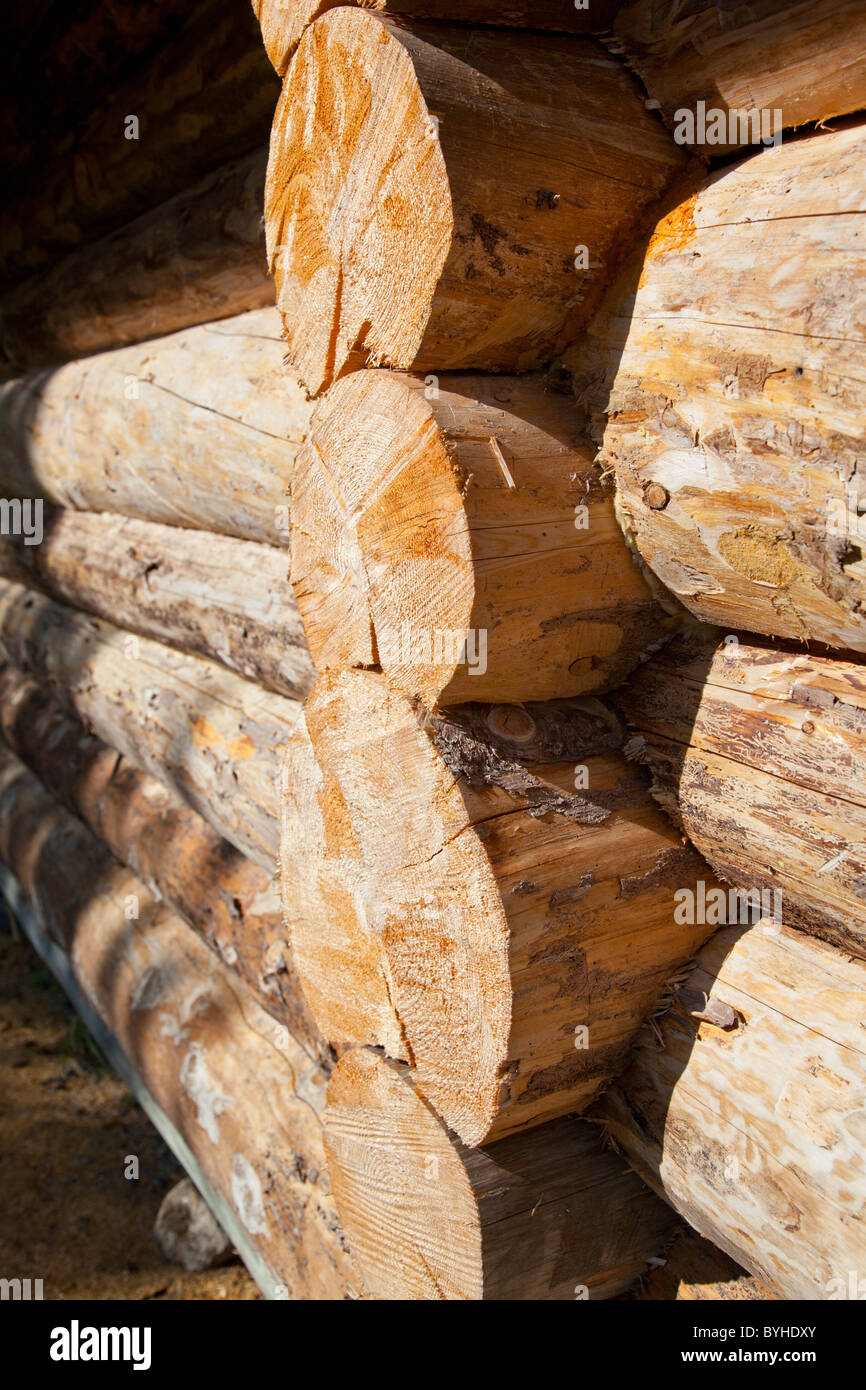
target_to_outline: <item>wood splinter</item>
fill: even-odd
[[[580,695],[616,686],[674,623],[656,601],[629,553],[589,442],[580,437],[573,401],[551,389],[543,378],[444,373],[436,378],[368,370],[339,381],[317,406],[292,473],[292,582],[316,668],[380,665],[391,682],[430,706],[468,701],[534,701]]]

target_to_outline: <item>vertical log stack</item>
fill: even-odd
[[[793,135],[791,128],[864,106],[856,52],[863,8],[853,5],[839,52],[829,6],[761,3],[725,16],[713,5],[391,0],[253,0],[228,7],[207,0],[163,43],[156,20],[87,15],[57,31],[58,58],[101,44],[119,79],[69,99],[70,149],[29,186],[16,165],[1,254],[0,338],[7,379],[0,388],[0,846],[8,891],[30,898],[32,934],[171,1135],[269,1293],[296,1298],[545,1299],[626,1297],[665,1252],[682,1218],[715,1245],[677,1242],[670,1267],[724,1297],[824,1298],[863,1256],[862,1083],[858,1071],[866,885],[861,746],[866,704],[863,623],[862,125]],[[767,106],[782,111],[773,149],[752,152]],[[653,1277],[644,1297],[675,1297],[676,1279]]]
[[[269,253],[292,367],[319,402],[291,480],[292,578],[313,660],[322,673],[293,732],[284,766],[281,878],[287,928],[306,995],[320,1028],[338,1049],[374,1044],[408,1069],[404,1084],[381,1063],[344,1062],[334,1080],[331,1161],[341,1173],[342,1204],[368,1284],[379,1292],[428,1289],[426,1297],[521,1286],[485,1269],[482,1283],[433,1259],[442,1283],[409,1272],[402,1246],[439,1249],[442,1235],[395,1228],[398,1254],[378,1240],[367,1191],[363,1174],[378,1167],[375,1139],[337,1140],[385,1089],[401,1116],[400,1085],[414,1085],[418,1124],[431,1107],[464,1145],[488,1144],[586,1106],[622,1065],[634,1030],[703,935],[673,923],[673,888],[700,875],[699,863],[652,809],[645,783],[623,763],[618,718],[594,697],[618,683],[673,625],[632,563],[572,404],[542,375],[512,375],[542,365],[578,331],[640,216],[684,166],[619,67],[589,41],[457,27],[421,17],[337,7],[279,33],[259,6],[270,53],[279,70],[293,47],[273,128],[265,202]],[[525,1150],[552,1148],[552,1172],[566,1162],[552,1128]],[[583,1269],[598,1297],[617,1292],[616,1281]],[[408,1174],[394,1172],[394,1191],[413,1191]],[[443,1219],[460,1190],[445,1188]]]

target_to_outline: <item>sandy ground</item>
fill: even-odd
[[[24,938],[11,935],[8,923],[0,923],[0,1278],[42,1278],[45,1299],[92,1299],[251,1300],[262,1296],[241,1263],[202,1273],[189,1273],[163,1260],[151,1231],[162,1196],[185,1174],[125,1085],[102,1060],[63,993]],[[123,1174],[128,1155],[139,1157],[139,1181],[129,1181]]]

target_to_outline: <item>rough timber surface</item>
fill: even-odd
[[[674,890],[710,873],[653,803],[643,772],[622,758],[617,721],[599,701],[560,703],[548,719],[544,707],[476,706],[455,721],[427,715],[373,672],[349,671],[320,676],[285,746],[282,786],[282,887],[286,920],[307,1001],[323,1035],[334,1044],[371,1044],[410,1064],[418,1089],[465,1142],[473,1144],[583,1108],[624,1064],[632,1037],[678,969],[713,928],[675,922]]]
[[[722,170],[658,224],[641,265],[630,265],[572,358],[578,392],[595,412],[603,465],[616,475],[619,516],[627,537],[664,586],[698,618],[724,627],[863,651],[866,647],[864,607],[866,487],[863,474],[866,361],[866,248],[862,193],[866,127],[861,125],[785,143]]]
[[[299,384],[283,366],[278,315],[273,306],[204,324],[142,344],[66,364],[50,372],[35,372],[0,385],[0,484],[6,497],[41,498],[67,508],[123,514],[145,520],[286,546],[288,541],[288,490],[294,458],[306,435],[311,409]]]
[[[655,795],[723,880],[748,890],[780,894],[783,919],[862,957],[866,951],[866,666],[732,633],[724,641],[679,639],[654,657],[616,697],[638,736],[630,748],[653,772]]]
[[[268,252],[292,364],[313,396],[349,370],[366,365],[424,369],[527,370],[551,360],[558,342],[576,335],[634,223],[684,165],[685,157],[652,115],[627,71],[590,38],[388,19],[371,10],[343,7],[328,11],[305,32],[289,69],[273,123],[265,203]]]
[[[814,1300],[848,1298],[849,1271],[862,1268],[866,1172],[863,1154],[864,1102],[864,1032],[862,1022],[866,967],[830,946],[767,920],[748,928],[724,927],[700,951],[694,971],[681,989],[682,1002],[642,1035],[628,1068],[596,1110],[628,1161],[700,1232],[784,1298]],[[734,1018],[727,1028],[696,1019],[687,1001],[697,996],[721,1003]]]

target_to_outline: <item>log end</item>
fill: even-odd
[[[314,396],[346,371],[368,363],[407,367],[413,362],[426,329],[430,303],[448,251],[453,222],[450,189],[436,131],[406,49],[370,11],[342,8],[328,12],[305,31],[287,74],[273,123],[265,195],[267,249],[292,363]]]
[[[302,792],[284,787],[284,899],[298,956],[298,967],[312,1011],[326,1036],[347,1043],[377,1042],[396,1058],[412,1064],[419,1088],[466,1143],[477,1143],[489,1131],[496,1111],[511,1022],[511,988],[508,957],[508,929],[488,857],[478,837],[465,831],[470,818],[456,781],[419,722],[412,703],[389,688],[381,676],[359,670],[322,674],[308,699],[305,714],[316,771],[315,803],[304,808]],[[292,845],[299,836],[312,837],[317,840],[306,863],[293,854]]]
[[[439,1120],[394,1066],[372,1051],[359,1050],[342,1057],[330,1079],[324,1123],[324,1140],[331,1185],[353,1258],[369,1295],[382,1300],[479,1300],[483,1292],[481,1233],[477,1204],[462,1161]],[[382,1258],[384,1231],[387,1235],[388,1260]]]
[[[576,430],[573,406],[550,392],[543,378],[489,377],[453,373],[436,378],[366,370],[337,382],[314,412],[309,440],[297,460],[292,486],[292,580],[311,652],[319,670],[380,665],[390,682],[429,707],[484,700],[510,703],[584,695],[617,685],[672,623],[633,561],[617,524],[612,501],[589,446]]]

